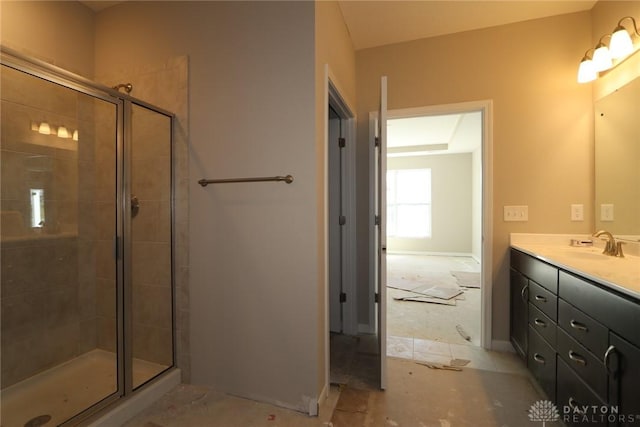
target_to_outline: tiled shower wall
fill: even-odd
[[[91,98],[13,70],[2,69],[2,138],[1,153],[2,271],[1,284],[2,388],[64,362],[96,347],[97,338],[96,259],[94,214],[104,209],[95,205],[96,182],[105,181],[111,186],[111,200],[114,186],[107,172],[95,163],[94,142],[101,138],[113,138],[112,133],[98,130],[115,127],[115,109],[105,111],[100,125],[96,119],[96,106]],[[45,219],[43,228],[31,228],[30,191],[33,187],[43,189]],[[41,134],[32,130],[32,124],[43,122],[79,131],[79,141]]]

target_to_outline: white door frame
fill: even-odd
[[[346,220],[343,232],[342,270],[343,289],[347,296],[347,300],[343,305],[343,333],[350,335],[356,335],[358,331],[357,324],[357,304],[356,269],[357,265],[356,240],[356,122],[354,111],[341,94],[337,79],[333,77],[329,66],[325,63],[324,70],[324,110],[323,114],[324,150],[324,220],[325,228],[324,239],[325,281],[324,285],[325,349],[325,384],[323,397],[328,397],[330,368],[330,353],[329,272],[328,256],[329,246],[329,196],[328,192],[329,124],[328,120],[329,104],[338,113],[343,121],[343,135],[346,145],[344,149],[344,172],[342,185],[343,203],[343,210]]]
[[[392,119],[434,115],[440,115],[462,113],[472,111],[481,111],[483,123],[481,151],[482,155],[482,208],[481,267],[482,271],[481,284],[481,347],[488,349],[495,347],[492,341],[492,303],[493,269],[492,264],[493,208],[493,104],[492,99],[459,103],[438,105],[404,109],[388,110],[386,119]],[[374,233],[375,227],[370,226],[369,247],[370,270],[369,277],[369,330],[373,329],[375,325],[375,308],[374,297],[375,289],[374,258],[375,254],[374,241]],[[370,221],[373,221],[374,204],[374,171],[370,170],[369,178],[370,200],[369,211]],[[374,147],[373,134],[374,130],[370,128],[369,137],[369,147]],[[370,165],[373,165],[373,149],[370,149]],[[370,112],[370,118],[377,118],[377,112]]]

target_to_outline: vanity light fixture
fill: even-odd
[[[578,72],[578,83],[586,83],[595,80],[597,77],[597,73],[592,59],[588,53],[594,49],[589,49],[585,54],[582,60],[581,60]]]
[[[597,72],[604,71],[609,69],[613,67],[613,63],[611,54],[608,47],[602,40],[606,37],[611,37],[611,35],[604,35],[600,40],[594,51],[592,60],[595,68]]]
[[[618,21],[618,23],[612,34],[607,34],[601,37],[595,48],[587,50],[579,65],[578,78],[578,83],[586,83],[594,80],[598,77],[598,73],[608,70],[616,66],[636,50],[632,37],[640,35],[638,31],[635,19],[630,16],[626,16]],[[630,31],[621,24],[626,20],[631,20],[633,24],[633,31]],[[609,39],[609,46],[603,41],[608,37]],[[589,51],[593,51],[591,57],[589,57]]]
[[[635,20],[632,16],[628,16],[621,19],[612,34],[609,47],[612,58],[621,59],[631,54],[634,49],[633,42],[631,36],[627,30],[622,24],[623,20],[630,19],[633,23],[633,34],[640,37]]]
[[[31,130],[39,133],[45,135],[52,135],[62,139],[71,139],[74,141],[78,141],[78,130],[70,131],[66,126],[62,125],[56,128],[56,127],[51,125],[47,122],[31,122]]]
[[[70,138],[70,136],[68,130],[63,126],[59,126],[57,132],[57,136],[60,138]]]
[[[41,134],[49,135],[51,131],[50,129],[50,125],[46,122],[43,122],[39,124],[38,128],[38,132]]]

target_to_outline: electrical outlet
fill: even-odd
[[[571,207],[571,221],[583,221],[584,219],[584,208],[583,204],[572,204]]]
[[[600,220],[603,221],[614,221],[614,205],[612,204],[601,204],[600,206],[601,210],[600,215]]]
[[[517,221],[528,221],[528,206],[524,205],[520,206],[504,206],[504,211],[503,213],[504,217],[504,221],[512,222]]]

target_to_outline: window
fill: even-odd
[[[394,237],[422,238],[431,237],[431,169],[401,169],[401,170],[387,170],[387,235]]]
[[[45,218],[44,209],[44,189],[30,189],[31,215],[31,227],[35,228],[39,228],[43,227]]]

